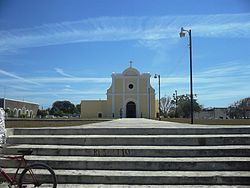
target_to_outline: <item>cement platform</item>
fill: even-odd
[[[59,187],[115,187],[119,188],[132,187],[138,188],[143,187],[181,187],[186,188],[190,187],[199,188],[250,187],[250,126],[200,125],[194,125],[142,119],[120,119],[111,121],[79,126],[58,128],[54,127],[47,128],[26,128],[8,129],[8,146],[5,150],[6,154],[16,154],[19,149],[32,148],[34,153],[26,158],[32,163],[37,162],[44,162],[50,165],[54,169],[58,179]],[[11,170],[16,164],[2,159],[0,165]]]

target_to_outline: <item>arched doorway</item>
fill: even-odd
[[[136,118],[136,104],[133,102],[131,101],[127,103],[126,108],[126,117],[129,118]]]
[[[18,118],[21,117],[22,111],[21,109],[18,109],[18,115],[17,116]]]

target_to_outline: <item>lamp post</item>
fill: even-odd
[[[151,109],[150,103],[150,99],[151,101],[150,96],[150,86],[148,89],[148,114],[149,112],[148,116],[150,120],[150,112],[151,114],[150,107]]]
[[[178,98],[177,91],[176,89],[174,95],[173,93],[173,97],[175,100],[175,118],[179,117],[177,115],[177,110]]]
[[[185,33],[186,31],[189,35],[189,41],[190,57],[190,96],[191,100],[190,105],[191,123],[192,125],[193,123],[193,87],[192,72],[192,42],[191,29],[187,30],[185,30],[182,26],[181,28],[181,32],[179,34],[181,38],[184,37],[185,37]]]
[[[159,94],[158,93],[159,97],[159,102],[158,100],[159,104],[159,108],[158,106],[159,110],[159,115],[158,119],[161,120],[160,115],[160,110],[161,112],[160,107],[160,75],[159,74],[155,74],[154,78],[157,79],[158,76],[158,82],[159,90],[158,88]]]

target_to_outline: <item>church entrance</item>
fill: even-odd
[[[129,118],[136,118],[136,104],[133,102],[131,101],[127,103],[126,108],[126,117]]]

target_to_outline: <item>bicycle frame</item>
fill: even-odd
[[[2,175],[5,179],[6,180],[10,183],[12,184],[13,182],[12,178],[9,176],[8,175],[0,166],[0,171]]]
[[[31,155],[33,150],[31,149],[27,149],[25,150],[20,150],[17,152],[22,154],[21,155],[11,156],[3,156],[3,158],[17,161],[16,170],[15,172],[11,172],[13,175],[8,174],[1,166],[0,169],[0,173],[3,178],[4,178],[4,182],[8,183],[9,187],[21,187],[25,188],[29,185],[34,185],[32,186],[38,187],[44,183],[52,183],[53,187],[54,188],[56,188],[57,184],[57,179],[55,173],[51,167],[46,164],[42,163],[38,163],[28,164],[28,163],[24,156],[27,155]],[[41,169],[47,170],[45,174],[46,176],[47,172],[51,178],[51,179],[45,181],[45,182],[41,179],[39,175],[37,177],[36,173],[36,169],[38,170],[38,174]],[[22,172],[21,173],[18,171],[22,170]]]
[[[18,166],[14,175],[12,176],[14,177],[9,176],[0,166],[1,175],[5,178],[6,181],[12,185],[17,185],[18,183],[16,179],[19,171],[23,164],[24,169],[27,165],[27,162],[24,157],[24,155],[20,155],[22,156],[12,156],[2,157],[4,158],[12,160],[14,160],[18,161]]]

